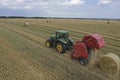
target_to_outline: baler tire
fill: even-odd
[[[87,64],[87,60],[85,58],[81,58],[80,57],[79,62],[81,65],[86,65]]]

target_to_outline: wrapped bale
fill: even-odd
[[[101,70],[108,74],[119,74],[120,66],[120,58],[116,55],[112,53],[108,53],[110,54],[105,55],[100,59],[98,63]]]

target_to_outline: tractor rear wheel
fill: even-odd
[[[56,50],[60,53],[65,53],[66,51],[66,45],[59,43],[56,45]]]
[[[79,61],[80,64],[85,65],[87,62],[88,61],[84,58],[80,58]]]
[[[53,45],[51,40],[50,39],[46,41],[45,45],[48,47],[52,47]]]

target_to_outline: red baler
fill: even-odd
[[[79,60],[80,64],[84,64],[83,65],[87,63],[87,59],[88,61],[91,53],[91,50],[98,49],[99,49],[105,46],[105,44],[104,40],[102,36],[98,34],[89,34],[85,36],[84,37],[81,41],[78,42],[78,41],[74,44],[73,51],[71,57],[73,59]]]

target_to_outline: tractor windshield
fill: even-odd
[[[69,34],[68,33],[64,33],[63,36],[63,38],[68,38],[69,36]]]
[[[57,32],[56,33],[56,37],[58,38],[65,39],[69,37],[69,33],[66,31],[61,30]]]

